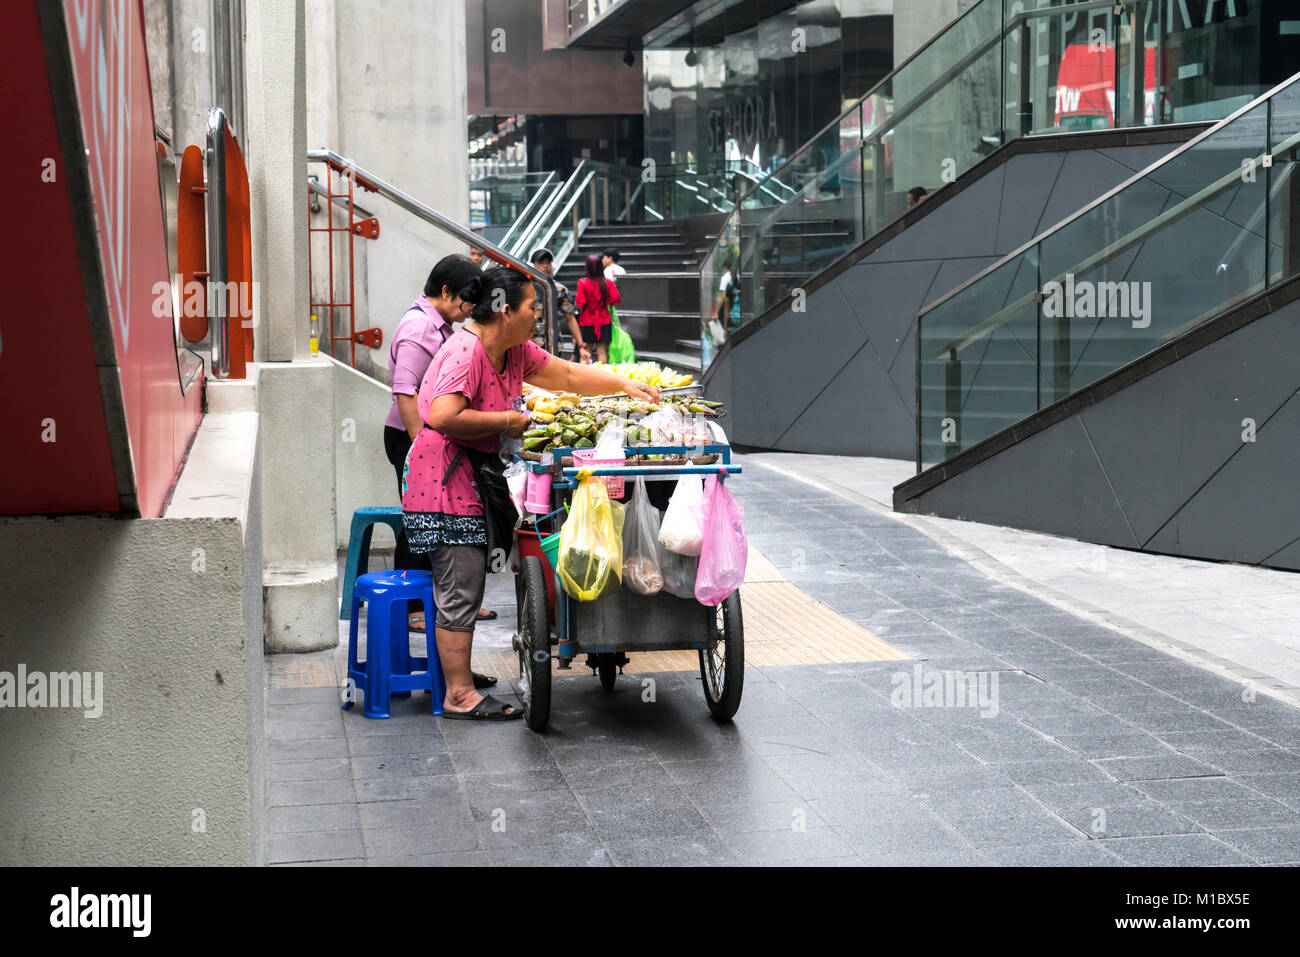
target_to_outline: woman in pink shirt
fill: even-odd
[[[473,304],[464,300],[464,291],[475,287],[482,270],[463,255],[450,255],[441,259],[432,269],[425,283],[423,295],[416,299],[403,317],[393,335],[388,362],[393,402],[384,424],[384,442],[387,457],[395,469],[400,497],[402,476],[407,454],[422,425],[416,401],[420,383],[440,348],[453,334],[452,324],[463,322]],[[428,555],[413,555],[403,532],[397,538],[393,568],[431,570]],[[425,628],[424,613],[411,615],[411,629],[422,632]],[[477,676],[479,687],[491,687],[497,679]],[[492,620],[497,614],[480,609],[480,620]]]
[[[571,363],[547,353],[530,340],[541,305],[535,285],[527,276],[509,267],[496,267],[484,273],[478,289],[465,291],[466,300],[476,302],[468,323],[441,348],[421,383],[417,405],[424,424],[407,456],[402,500],[405,530],[413,553],[431,553],[437,610],[436,642],[447,684],[443,717],[499,720],[521,717],[523,711],[475,691],[470,664],[473,633],[485,587],[487,568],[487,528],[469,454],[456,457],[464,449],[495,455],[504,436],[519,437],[527,427],[528,416],[522,412],[522,385],[526,380],[539,388],[583,394],[626,393],[636,398],[657,400],[658,390],[594,367]]]
[[[585,344],[595,345],[599,363],[608,362],[608,347],[612,337],[612,323],[609,306],[620,302],[620,295],[616,285],[606,279],[602,272],[600,254],[590,254],[586,261],[586,276],[579,281],[575,295],[575,305],[578,310],[578,322]]]

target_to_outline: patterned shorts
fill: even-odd
[[[462,516],[443,513],[415,512],[405,511],[403,515],[403,524],[411,552],[415,554],[433,553],[439,543],[454,545],[474,545],[486,547],[487,543],[486,525],[483,516]]]

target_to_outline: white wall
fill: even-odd
[[[339,549],[348,548],[351,518],[356,509],[363,506],[400,506],[394,471],[386,456],[383,439],[383,422],[392,404],[391,392],[388,386],[339,362],[333,362],[334,400],[337,415],[345,431],[336,449],[336,542]],[[371,544],[372,550],[392,549],[395,544],[394,537],[386,525],[375,527]]]
[[[313,148],[331,148],[455,221],[468,224],[468,189],[465,0],[394,0],[380,4],[351,0],[313,0],[308,4],[307,43],[308,144]],[[357,368],[387,380],[387,344],[402,315],[420,292],[433,263],[448,253],[468,250],[372,194],[363,194],[357,201],[379,215],[381,234],[377,241],[357,241],[358,328],[380,327],[385,343],[378,351],[359,346]],[[313,275],[314,296],[326,291],[325,283]],[[335,322],[346,323],[346,313],[340,312]],[[335,292],[346,295],[346,285],[338,285]]]
[[[0,802],[0,865],[243,865],[263,863],[265,763],[263,620],[257,415],[246,413],[205,417],[164,517],[151,520],[85,516],[0,518],[0,670],[103,672],[103,716],[88,719],[80,709],[0,709],[0,768],[4,768],[4,800]]]

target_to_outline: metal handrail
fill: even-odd
[[[333,204],[338,206],[345,211],[349,208],[349,204],[346,196],[338,195],[330,196],[329,190],[320,184],[314,175],[309,175],[308,180],[309,190],[315,194],[329,198]],[[367,218],[374,217],[373,213],[359,204],[353,203],[352,210],[363,217]]]
[[[225,149],[227,122],[225,113],[219,106],[208,110],[206,134],[206,154],[208,170],[208,180],[205,198],[207,227],[208,275],[209,289],[218,293],[207,298],[213,311],[209,333],[212,372],[215,378],[226,379],[230,374],[228,298],[226,294],[228,277],[227,219],[226,212],[226,160]]]
[[[572,184],[576,183],[587,164],[585,160],[579,162],[559,190],[554,191],[536,217],[513,247],[514,254],[521,256],[529,255],[531,250],[544,246],[546,244],[536,242],[535,238],[548,222],[553,210],[568,192]]]
[[[512,224],[507,232],[501,239],[499,245],[503,248],[510,249],[509,241],[514,232],[527,220],[533,207],[544,194],[548,193],[548,188],[556,172],[552,170],[546,176],[532,197]]]
[[[353,177],[356,183],[363,188],[376,193],[412,215],[469,246],[483,249],[485,257],[500,264],[514,268],[544,287],[543,306],[545,333],[545,348],[549,352],[555,353],[556,337],[554,323],[554,305],[555,285],[551,277],[495,245],[480,235],[457,223],[387,182],[358,166],[355,162],[327,149],[307,151],[307,160],[324,162],[344,175]]]
[[[570,197],[564,207],[556,217],[541,241],[541,246],[545,247],[549,243],[576,203],[582,196],[588,185],[597,173],[592,169]]]

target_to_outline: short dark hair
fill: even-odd
[[[549,249],[544,247],[538,249],[533,252],[530,261],[533,264],[539,264],[545,262],[550,262],[554,259],[553,255]]]
[[[482,272],[477,278],[478,288],[474,289],[475,298],[467,301],[473,301],[475,305],[469,317],[478,324],[490,324],[495,318],[494,306],[500,302],[499,290],[504,293],[504,303],[511,310],[518,308],[525,298],[525,290],[531,286],[536,290],[536,285],[531,278],[513,267],[497,266]]]
[[[604,256],[609,256],[616,264],[619,260],[619,251],[615,248],[611,247],[605,249],[602,254]]]
[[[928,195],[928,191],[923,187],[917,186],[908,190],[907,195],[915,201],[919,201],[923,198]]]
[[[424,286],[424,295],[431,298],[441,297],[444,288],[466,301],[475,301],[465,294],[473,290],[481,272],[480,268],[465,256],[458,254],[453,254],[444,257],[433,267]]]

